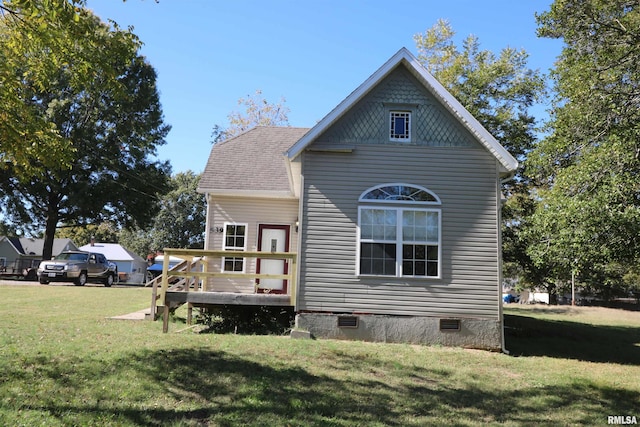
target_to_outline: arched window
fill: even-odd
[[[394,183],[380,185],[369,189],[361,194],[359,210],[359,275],[440,278],[441,243],[441,212],[439,208],[429,208],[421,205],[440,205],[440,199],[433,193],[425,188],[415,185]]]
[[[410,202],[430,204],[440,204],[440,200],[436,195],[425,188],[419,186],[397,183],[392,184],[384,184],[369,189],[362,193],[359,200],[364,201],[391,202]]]

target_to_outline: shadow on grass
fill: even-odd
[[[513,356],[542,356],[571,359],[584,361],[633,365],[640,365],[640,327],[622,327],[595,325],[566,321],[545,320],[526,316],[512,315],[504,315],[506,346]],[[549,312],[548,308],[545,313]]]
[[[150,426],[173,425],[326,425],[333,426],[370,425],[400,426],[409,425],[426,425],[446,422],[466,424],[511,422],[520,425],[534,425],[545,419],[549,423],[566,423],[566,419],[561,418],[566,411],[576,415],[568,421],[578,424],[605,423],[603,412],[610,414],[628,414],[636,410],[640,393],[615,389],[583,380],[563,385],[535,386],[520,388],[485,386],[470,379],[452,378],[452,371],[440,368],[434,370],[375,359],[373,364],[343,352],[327,354],[336,368],[331,374],[318,375],[298,366],[289,366],[285,363],[275,366],[208,349],[177,349],[165,351],[138,351],[108,368],[100,367],[97,361],[71,360],[47,373],[50,379],[59,378],[61,389],[72,390],[85,386],[89,377],[96,385],[113,376],[119,377],[133,375],[152,380],[145,399],[160,400],[165,403],[156,407],[131,399],[101,401],[98,395],[84,401],[51,398],[18,410],[41,411],[65,424],[70,419],[78,425],[95,425],[97,420],[105,420],[104,424]],[[350,379],[349,374],[354,367],[371,374]],[[47,365],[38,365],[46,372]],[[115,395],[124,391],[114,390]]]

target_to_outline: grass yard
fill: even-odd
[[[640,416],[640,313],[596,308],[517,306],[506,308],[507,342],[511,355],[455,348],[317,340],[291,340],[286,336],[200,335],[177,324],[171,325],[171,333],[162,335],[160,322],[111,320],[107,317],[139,310],[149,306],[150,289],[59,286],[0,286],[0,426],[68,425],[97,426],[225,426],[248,425],[273,426],[345,426],[504,425],[606,425],[610,415]]]

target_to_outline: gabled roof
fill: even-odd
[[[120,245],[115,243],[94,243],[93,245],[89,244],[80,247],[79,250],[83,251],[101,253],[110,261],[127,261],[146,262],[143,258]]]
[[[44,239],[11,237],[6,237],[18,254],[23,255],[38,256],[42,256],[44,245]],[[76,247],[72,240],[67,238],[55,238],[53,245],[52,252],[54,256],[67,249],[74,250]]]
[[[318,137],[347,112],[374,88],[397,67],[403,65],[423,84],[428,91],[440,101],[445,108],[465,126],[478,141],[482,145],[496,158],[502,167],[504,173],[512,173],[518,168],[518,162],[440,83],[434,78],[406,48],[402,48],[373,74],[299,140],[287,151],[287,155],[290,159],[294,159]]]
[[[287,159],[285,155],[286,150],[302,137],[309,129],[307,128],[259,126],[213,146],[208,160],[198,186],[198,192],[235,195],[256,195],[288,197],[293,196],[288,170]]]

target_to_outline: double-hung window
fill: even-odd
[[[407,277],[440,277],[441,245],[441,213],[440,209],[424,205],[437,205],[441,203],[434,194],[421,187],[403,184],[386,184],[368,190],[361,195],[359,210],[359,275]]]
[[[225,223],[223,239],[223,250],[244,251],[246,250],[246,240],[247,224]],[[244,265],[245,263],[244,258],[238,257],[223,257],[223,272],[244,272]]]

